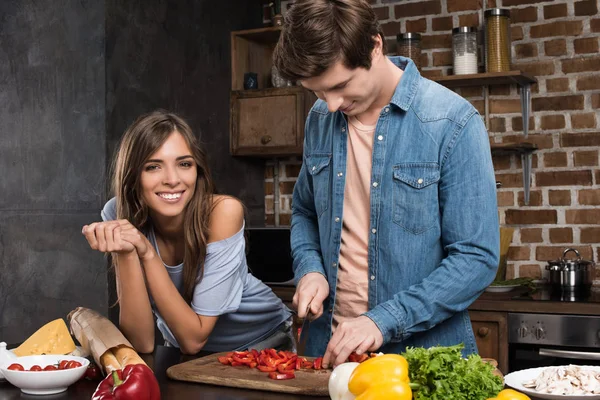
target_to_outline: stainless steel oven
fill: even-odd
[[[507,323],[509,330],[509,372],[530,368],[557,365],[575,364],[580,365],[600,365],[600,316],[518,313],[509,313]]]

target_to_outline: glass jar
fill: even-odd
[[[454,75],[475,74],[478,72],[477,49],[477,29],[474,27],[460,27],[452,29],[453,67]]]
[[[510,25],[510,11],[507,9],[494,8],[486,10],[484,14],[486,27],[485,32],[485,63],[487,72],[503,72],[510,71],[511,65],[511,48]]]
[[[420,70],[421,66],[420,58],[421,54],[421,35],[417,33],[408,32],[406,33],[398,34],[396,38],[397,40],[397,51],[398,55],[404,57],[409,58],[415,63],[416,67]]]

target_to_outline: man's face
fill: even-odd
[[[323,100],[327,103],[329,111],[332,112],[339,110],[349,116],[357,116],[368,110],[374,102],[378,94],[376,70],[372,67],[368,70],[364,68],[348,69],[341,60],[330,67],[321,75],[301,81],[301,85],[307,89],[313,91],[317,97]]]

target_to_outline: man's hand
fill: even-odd
[[[296,308],[298,317],[303,318],[307,317],[306,313],[308,305],[310,304],[310,313],[314,316],[311,318],[315,319],[321,316],[323,312],[323,303],[329,293],[329,286],[325,277],[319,273],[313,272],[307,274],[300,279],[293,298],[293,306]]]
[[[359,355],[369,351],[375,351],[381,347],[383,343],[383,335],[375,323],[369,318],[365,316],[359,316],[359,317],[342,323],[338,325],[329,343],[324,356],[322,364],[324,368],[328,367],[330,364],[334,367],[345,362],[351,353],[355,352]]]

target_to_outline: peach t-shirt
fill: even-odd
[[[354,318],[368,311],[368,243],[370,220],[370,186],[372,163],[372,154],[373,138],[376,125],[370,126],[364,125],[355,117],[349,117],[348,130],[346,176],[343,211],[343,220],[336,295],[332,327],[334,331],[338,324],[348,319]]]

